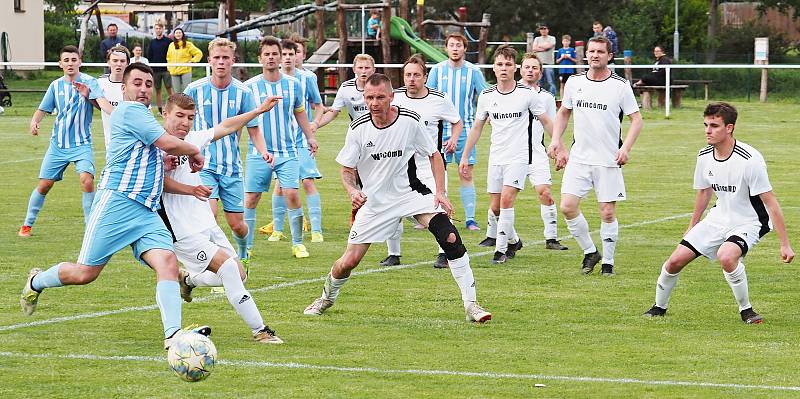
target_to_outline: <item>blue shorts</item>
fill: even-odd
[[[297,157],[274,157],[274,167],[266,162],[259,156],[248,156],[246,166],[246,192],[251,193],[256,193],[269,192],[273,172],[275,173],[281,188],[299,189],[299,162]]]
[[[299,172],[300,179],[318,179],[323,178],[317,166],[316,158],[312,156],[308,148],[302,147],[298,148]]]
[[[462,133],[457,144],[455,152],[446,154],[445,159],[445,163],[453,163],[458,164],[460,163],[464,148],[467,140],[466,135]],[[476,146],[473,146],[469,154],[468,161],[468,165],[472,165],[476,164],[477,160],[476,153]],[[465,132],[469,131],[465,126]]]
[[[172,236],[157,213],[119,192],[111,190],[100,190],[96,194],[87,225],[80,253],[78,259],[78,263],[91,266],[98,266],[107,264],[111,257],[126,246],[131,245],[134,256],[143,263],[142,254],[152,249],[161,249],[173,251]]]
[[[203,169],[200,174],[203,185],[207,186],[212,189],[211,199],[221,200],[224,211],[230,213],[242,213],[244,210],[243,196],[244,190],[242,179],[240,176],[228,176],[219,174],[207,169]]]
[[[65,149],[60,148],[51,142],[42,162],[39,177],[41,179],[45,179],[59,181],[63,179],[63,172],[69,164],[74,162],[76,170],[79,174],[85,172],[95,175],[95,169],[92,146],[90,145],[82,145],[77,147]]]

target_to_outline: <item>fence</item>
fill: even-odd
[[[771,69],[800,69],[800,64],[773,64],[763,65],[741,64],[665,64],[657,67],[666,69],[666,86],[665,117],[669,118],[671,110],[671,77],[673,69],[752,69],[756,70]],[[0,62],[0,68],[20,66],[58,67],[58,62]],[[343,64],[304,64],[304,66],[314,68],[352,68],[354,64],[347,63]],[[651,64],[643,65],[624,65],[618,64],[613,66],[616,70],[633,69],[651,69],[655,66]],[[211,76],[210,66],[206,63],[191,63],[181,64],[175,63],[168,66],[178,66],[201,67],[205,68],[206,76]],[[233,67],[250,68],[261,68],[262,64],[252,63],[236,63]],[[402,68],[403,64],[376,64],[375,68]],[[107,63],[83,63],[82,66],[93,67],[106,67]],[[492,69],[492,64],[476,64],[475,66],[482,69]],[[544,69],[562,68],[558,65],[542,65]],[[588,69],[587,64],[569,66],[579,69]],[[164,67],[169,64],[150,63],[151,66]]]

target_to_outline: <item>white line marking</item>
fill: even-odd
[[[659,386],[677,386],[711,388],[744,389],[776,391],[800,391],[800,386],[786,386],[742,384],[667,380],[645,380],[630,378],[610,378],[511,373],[456,371],[449,370],[401,369],[383,369],[368,367],[348,367],[317,365],[289,362],[272,362],[237,360],[218,360],[218,364],[224,366],[254,368],[272,368],[328,371],[348,373],[363,373],[405,375],[474,377],[492,379],[546,380],[578,382],[628,384]],[[103,356],[88,354],[67,354],[63,355],[47,354],[36,354],[9,352],[0,352],[0,356],[9,358],[87,360],[94,361],[122,361],[163,363],[167,359],[163,357],[143,356]]]
[[[0,326],[0,332],[76,320],[113,315],[131,312],[146,311],[157,309],[157,305],[146,305],[148,306],[128,307],[119,309],[54,318],[4,326]],[[322,282],[325,280],[325,276],[315,278],[305,279],[275,284],[260,288],[249,290],[253,293],[264,292],[311,283]],[[405,265],[392,266],[370,269],[351,273],[356,276],[399,270],[425,265],[431,265],[433,261],[423,261]],[[691,213],[683,213],[652,220],[619,226],[620,229],[625,228],[631,228],[683,218],[691,216]],[[193,302],[205,302],[222,297],[222,294],[214,294],[207,296],[194,298]],[[470,258],[476,258],[488,255],[493,254],[493,250],[474,253],[470,253]],[[531,243],[534,244],[541,244],[545,242],[542,240]],[[562,240],[572,236],[563,236],[558,238]],[[590,233],[595,235],[599,231],[594,231]]]
[[[30,158],[14,160],[0,161],[0,165],[18,163],[28,162],[33,161],[42,160],[43,156],[41,157]],[[104,150],[100,150],[98,151],[94,151],[94,154],[104,154],[105,152]]]

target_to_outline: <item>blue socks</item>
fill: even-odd
[[[85,192],[82,195],[82,204],[84,215],[85,225],[89,224],[88,223],[90,214],[95,195],[95,191],[89,193]]]
[[[244,208],[244,220],[248,227],[248,232],[246,237],[244,238],[237,237],[235,233],[233,235],[236,242],[239,248],[239,254],[242,259],[247,259],[247,249],[252,248],[254,239],[255,224],[256,220],[256,208]]]
[[[273,194],[272,199],[273,228],[274,231],[284,231],[284,222],[287,212],[287,204],[284,196],[277,196]]]
[[[476,191],[474,185],[468,186],[461,186],[460,193],[462,204],[464,208],[465,212],[466,221],[475,220],[476,200]]]
[[[164,335],[166,339],[171,336],[181,328],[181,316],[182,300],[179,291],[179,283],[176,281],[163,280],[156,283],[156,302],[161,313],[162,322],[164,329]]]
[[[292,238],[292,245],[302,244],[303,240],[303,211],[302,206],[301,208],[291,209],[288,212],[289,219]]]
[[[30,196],[26,217],[23,225],[32,226],[35,222],[39,212],[44,203],[45,199],[45,195],[40,194],[37,189],[34,189]]]
[[[45,271],[38,274],[32,279],[31,283],[31,287],[36,291],[41,292],[43,289],[48,288],[61,287],[63,285],[59,277],[59,271],[61,263],[53,266]]]
[[[311,232],[322,232],[322,216],[321,201],[319,193],[315,193],[317,194],[306,195],[307,206],[308,208],[308,213],[311,225]]]

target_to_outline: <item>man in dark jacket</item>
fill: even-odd
[[[666,68],[660,68],[657,66],[661,65],[672,64],[671,58],[665,55],[663,47],[659,45],[654,48],[654,55],[656,59],[655,65],[651,72],[643,76],[635,85],[656,86],[664,86],[666,83]]]
[[[164,34],[164,23],[158,20],[154,25],[154,30],[155,36],[151,41],[147,53],[147,57],[151,64],[156,63],[167,63],[166,56],[169,46],[172,41]],[[157,107],[160,115],[162,112],[162,102],[161,91],[162,81],[167,92],[167,96],[173,94],[171,78],[165,66],[152,66],[154,74],[154,85]]]

